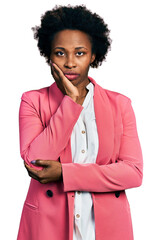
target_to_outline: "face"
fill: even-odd
[[[74,85],[78,85],[84,83],[88,81],[88,73],[90,65],[94,60],[95,56],[92,52],[92,47],[91,42],[88,35],[85,33],[81,31],[77,30],[62,30],[55,35],[53,40],[52,43],[51,49],[51,54],[50,58],[52,62],[57,64],[60,69],[62,70],[65,75]]]

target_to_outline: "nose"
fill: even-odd
[[[72,55],[68,55],[66,58],[66,60],[64,64],[64,66],[67,68],[71,68],[69,69],[74,68],[76,67],[76,61],[74,56]]]

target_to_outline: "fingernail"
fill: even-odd
[[[31,163],[34,164],[36,163],[36,160],[32,160]]]

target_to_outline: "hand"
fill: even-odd
[[[75,102],[76,100],[79,96],[79,92],[77,88],[77,87],[74,86],[67,78],[63,73],[61,69],[54,63],[53,64],[50,60],[51,67],[51,71],[52,75],[54,78],[59,89],[61,90],[64,95],[67,95],[70,96]]]
[[[37,170],[31,167],[24,161],[24,164],[28,172],[29,176],[43,184],[50,183],[48,182],[53,182],[62,180],[62,167],[60,162],[59,161],[47,160],[36,160],[34,164],[36,166],[40,166],[44,168],[41,170]]]

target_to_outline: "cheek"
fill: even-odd
[[[52,58],[51,56],[51,60],[58,65],[61,66],[65,63],[64,62],[63,58],[58,58],[53,56]]]
[[[80,65],[82,69],[83,67],[84,71],[86,69],[87,70],[89,68],[90,64],[90,59],[88,58],[83,58],[83,60],[79,61],[79,67]]]

